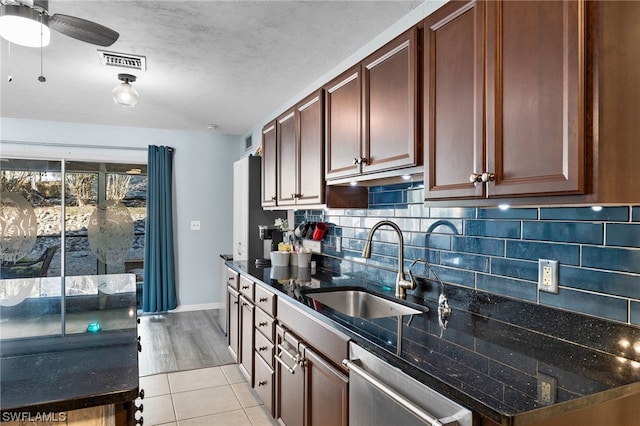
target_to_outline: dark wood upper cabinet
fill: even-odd
[[[271,207],[276,206],[277,196],[276,175],[277,155],[276,122],[274,121],[264,126],[262,133],[262,207]]]
[[[487,172],[495,175],[494,181],[489,183],[488,191],[490,196],[584,193],[584,177],[585,156],[584,111],[584,64],[585,18],[584,1],[541,1],[487,2],[487,122]]]
[[[325,176],[326,180],[357,175],[362,171],[358,160],[362,157],[361,146],[361,73],[360,64],[345,72],[325,86],[326,100],[326,111],[325,115],[326,125],[326,171]]]
[[[425,56],[424,76],[425,98],[425,137],[428,147],[425,154],[425,196],[427,200],[443,198],[506,197],[577,194],[585,193],[584,68],[585,15],[583,2],[569,1],[548,2],[530,1],[503,1],[477,2],[451,2],[425,20]]]
[[[471,173],[483,173],[485,163],[485,155],[483,123],[484,117],[484,51],[483,46],[484,2],[454,2],[446,5],[427,18],[424,23],[424,84],[425,198],[485,197],[484,185],[475,185],[468,180]]]
[[[413,28],[395,39],[354,67],[348,70],[326,85],[326,177],[328,181],[384,171],[396,170],[421,164],[422,160],[421,146],[417,129],[418,102],[420,95],[418,84],[418,29]]]
[[[298,183],[296,205],[308,204],[324,204],[324,189],[325,185],[324,172],[324,114],[323,91],[319,90],[297,104],[296,109],[298,128],[298,141],[299,153],[296,174],[296,179]]]
[[[278,206],[320,204],[324,203],[324,140],[323,117],[323,100],[322,91],[318,90],[281,115],[276,121],[277,145],[278,152],[277,161],[278,167],[277,180],[278,190],[277,200]]]
[[[277,205],[295,204],[297,189],[297,160],[299,153],[297,144],[296,129],[295,108],[291,108],[276,119],[277,157]]]
[[[363,124],[362,173],[368,173],[406,167],[421,164],[422,159],[417,136],[417,116],[419,95],[417,59],[418,55],[418,29],[413,28],[395,39],[371,55],[362,62],[362,114]]]

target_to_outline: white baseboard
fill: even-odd
[[[194,304],[184,305],[180,305],[174,309],[168,312],[185,312],[192,311],[205,310],[218,309],[222,307],[222,304],[218,302],[214,302],[216,303]]]

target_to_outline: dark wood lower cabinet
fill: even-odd
[[[277,333],[278,351],[278,358],[275,370],[276,378],[276,417],[281,424],[288,426],[348,426],[348,377],[319,355],[310,347],[282,327],[278,327]]]
[[[227,319],[228,330],[227,337],[227,342],[228,348],[233,357],[236,362],[238,361],[239,339],[239,293],[234,289],[228,286],[227,291],[228,302]]]
[[[305,396],[306,400],[308,425],[317,426],[348,426],[348,377],[322,358],[307,346],[304,353],[306,375]]]
[[[261,356],[256,355],[254,359],[254,389],[266,408],[273,417],[274,414],[274,381],[275,375],[274,371]]]
[[[240,338],[239,361],[240,370],[247,379],[250,386],[254,385],[253,379],[254,359],[254,305],[247,299],[243,296],[240,296]]]
[[[305,377],[304,378],[305,370],[293,362],[293,357],[297,356],[301,342],[293,334],[286,332],[283,328],[278,326],[276,338],[276,351],[277,355],[275,372],[276,376],[276,419],[282,424],[288,426],[304,426],[304,415],[305,397],[304,393]]]

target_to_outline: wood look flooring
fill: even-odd
[[[234,363],[230,353],[227,348],[226,338],[215,319],[218,310],[202,310],[204,311],[181,312],[161,314],[144,314],[139,317],[138,333],[141,338],[142,350],[139,354],[139,375],[142,376],[219,366]]]

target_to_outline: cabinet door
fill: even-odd
[[[291,373],[282,362],[287,363],[289,367],[293,367],[293,363],[291,357],[285,354],[284,350],[288,351],[292,355],[296,353],[299,347],[300,342],[290,333],[281,327],[277,327],[276,344],[276,351],[280,360],[276,359],[275,369],[276,379],[276,417],[279,423],[288,426],[306,426],[304,421],[305,403],[304,393],[305,373],[305,369],[298,365]]]
[[[484,197],[484,185],[470,183],[470,174],[483,174],[485,162],[483,98],[484,80],[483,32],[484,14],[484,2],[448,3],[424,21],[424,93],[425,189],[425,200],[443,198],[468,197]]]
[[[495,180],[488,185],[489,196],[583,193],[584,186],[584,1],[519,1],[487,2],[487,137],[488,153],[487,172],[495,174]]]
[[[361,73],[359,65],[350,69],[328,84],[325,91],[326,95],[326,171],[325,176],[327,180],[357,175],[361,174],[361,166],[359,161],[362,157],[361,148]]]
[[[307,410],[306,416],[308,426],[347,426],[349,417],[348,412],[349,397],[348,392],[348,377],[322,358],[311,349],[306,347],[304,352],[306,375],[307,380],[305,386]]]
[[[276,179],[277,155],[276,125],[275,121],[268,124],[263,128],[262,135],[262,206],[269,207],[276,205],[277,195]]]
[[[276,119],[277,126],[276,130],[277,136],[277,188],[278,205],[291,205],[295,204],[298,190],[297,185],[298,150],[296,138],[296,131],[295,108],[292,108]]]
[[[374,53],[365,60],[362,67],[363,109],[362,115],[363,123],[363,157],[362,172],[366,173],[399,168],[421,164],[422,160],[419,149],[417,129],[418,90],[417,77],[417,29],[413,28]]]
[[[272,416],[274,413],[274,373],[270,366],[259,356],[256,356],[255,361],[255,385],[254,390],[262,401],[265,407]]]
[[[323,117],[324,109],[322,91],[321,89],[309,97],[300,102],[297,106],[299,141],[299,166],[297,170],[297,178],[299,182],[297,204],[322,204],[324,200],[324,138]]]
[[[228,315],[227,319],[228,329],[227,341],[228,347],[235,361],[238,362],[239,338],[239,293],[230,287],[227,287],[227,297]]]
[[[247,379],[250,386],[253,386],[254,347],[254,307],[252,303],[247,300],[244,296],[240,296],[239,301],[240,299],[240,332],[239,365],[241,371]]]

